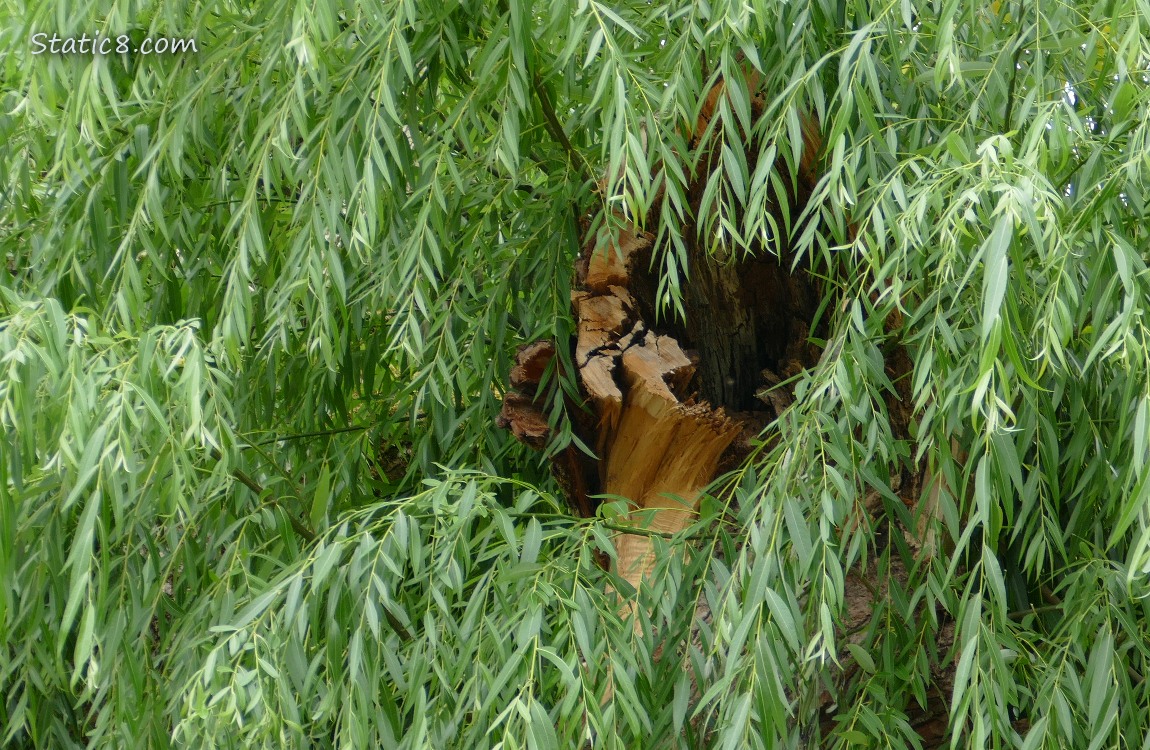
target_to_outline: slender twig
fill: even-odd
[[[280,508],[287,517],[294,532],[308,542],[315,542],[316,534],[298,519],[279,502],[277,498],[269,496],[265,499],[270,505]],[[264,498],[266,490],[249,475],[237,468],[231,471],[232,476],[247,487],[259,497]]]
[[[1042,597],[1048,604],[1059,606],[1062,604],[1062,600],[1046,585],[1041,585],[1039,590]]]
[[[275,497],[267,493],[266,489],[247,473],[238,468],[233,468],[230,473],[238,481],[249,489],[259,497],[265,499],[267,503],[282,510],[287,517],[292,528],[295,533],[309,543],[316,541],[317,535],[297,518]],[[223,457],[218,451],[214,450],[210,453],[215,460],[219,460]]]
[[[1008,85],[1007,98],[1002,130],[1004,134],[1010,131],[1011,122],[1014,103],[1014,95],[1019,69],[1019,64],[1023,50],[1022,36],[1024,28],[1022,24],[1022,13],[1023,9],[1021,0],[1018,1],[1016,12],[1018,16],[1016,22],[1020,25],[1014,39],[1016,48],[1012,57],[1010,81]]]
[[[546,126],[549,132],[556,141],[567,153],[570,160],[576,167],[585,182],[590,182],[592,179],[588,167],[584,158],[574,147],[558,119],[540,75],[536,74],[534,78],[534,89],[540,103]]]
[[[1012,620],[1019,620],[1030,614],[1039,614],[1053,612],[1058,612],[1063,610],[1063,604],[1062,599],[1055,594],[1049,587],[1044,584],[1039,586],[1039,593],[1042,599],[1046,602],[1046,606],[1036,607],[1032,606],[1028,608],[1008,613],[1007,617]]]
[[[598,524],[607,529],[623,533],[654,538],[673,539],[681,535],[678,533],[664,532],[647,529],[640,527],[612,523],[607,521],[599,521]],[[682,537],[688,539],[697,536],[692,534]]]
[[[362,426],[355,425],[328,430],[279,436],[267,439],[251,445],[257,446],[261,446],[295,440],[306,439],[367,430],[369,426]]]
[[[1075,163],[1073,167],[1069,169],[1067,173],[1056,182],[1053,184],[1060,186],[1068,185],[1071,178],[1084,166],[1091,160],[1085,158]]]
[[[508,517],[540,520],[547,519],[570,522],[577,525],[584,524],[596,524],[610,530],[643,536],[668,539],[681,538],[686,539],[701,538],[705,534],[697,533],[685,535],[681,532],[665,532],[647,529],[642,527],[615,523],[600,518],[584,517],[561,513],[504,511]]]
[[[503,511],[510,518],[542,520],[546,519],[571,523],[575,525],[588,525],[595,524],[609,530],[630,534],[655,538],[692,540],[705,538],[709,536],[706,532],[714,526],[693,533],[656,531],[637,526],[615,523],[600,518],[584,517],[561,513]],[[422,519],[437,518],[436,514],[407,514],[407,518]]]
[[[1008,619],[1015,621],[1019,621],[1032,614],[1036,615],[1055,612],[1061,612],[1063,608],[1059,605],[1049,605],[1038,607],[1032,607],[1020,610],[1012,611],[1007,614]]]
[[[282,476],[286,480],[287,480],[296,493],[296,497],[302,502],[305,495],[303,488],[295,478],[265,451],[257,445],[251,445],[246,447],[253,449]]]

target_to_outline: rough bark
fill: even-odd
[[[741,255],[722,246],[709,250],[697,241],[706,218],[702,214],[702,201],[711,173],[718,168],[723,134],[709,128],[720,98],[726,93],[722,81],[708,95],[696,126],[691,147],[703,154],[687,192],[692,216],[680,232],[688,247],[690,283],[685,288],[684,303],[686,319],[681,332],[688,345],[700,348],[700,394],[710,403],[734,410],[760,409],[755,395],[766,377],[788,378],[816,362],[820,353],[806,343],[823,293],[801,259],[792,272],[789,241],[785,234],[753,246],[750,252]],[[821,149],[821,137],[816,123],[809,117],[804,120],[801,156],[793,174],[782,157],[772,165],[785,189],[777,202],[766,207],[778,227],[786,227],[804,208],[818,180],[817,163]],[[765,103],[757,72],[747,71],[752,119],[760,119]],[[757,168],[758,148],[750,148],[746,154],[750,174]]]

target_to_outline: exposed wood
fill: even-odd
[[[649,335],[622,353],[622,370],[628,396],[606,456],[605,492],[630,499],[633,519],[655,531],[675,533],[692,523],[701,491],[714,477],[719,458],[740,429],[735,423],[706,405],[680,402],[667,383],[688,380],[694,368],[671,337]],[[635,587],[653,566],[652,540],[649,536],[620,534],[615,538],[619,573]]]
[[[779,382],[814,364],[820,352],[807,340],[820,297],[815,284],[802,267],[797,273],[766,248],[748,257],[716,257],[697,247],[698,217],[672,229],[689,242],[690,282],[685,288],[686,322],[655,324],[658,268],[652,269],[653,236],[623,222],[623,229],[588,239],[578,265],[571,301],[577,328],[572,354],[585,404],[571,404],[570,413],[590,415],[576,417],[575,432],[597,454],[593,459],[569,450],[552,464],[556,474],[582,513],[594,510],[593,495],[627,498],[632,522],[660,532],[677,532],[692,523],[701,492],[723,466],[738,462],[727,452],[746,424],[751,427],[734,448],[744,456],[751,437],[790,400],[789,386]],[[539,393],[541,373],[555,353],[537,344],[519,352],[499,423],[527,444],[540,448],[550,437],[544,404],[553,403],[552,392]],[[689,139],[691,148],[704,153],[688,187],[690,206],[696,214],[718,153],[715,129],[709,127],[727,89],[721,80],[708,93]],[[618,533],[615,538],[617,571],[636,587],[654,564],[650,535]],[[814,185],[820,144],[817,127],[807,118],[801,162],[786,199],[797,204],[806,199]],[[755,117],[763,108],[758,75],[747,70]],[[782,158],[775,169],[789,174]]]
[[[515,364],[510,375],[512,390],[505,394],[502,409],[497,421],[499,427],[510,430],[516,439],[538,450],[544,447],[550,435],[547,416],[544,412],[538,390],[543,374],[555,355],[555,343],[548,341],[538,341],[521,348],[517,355]]]
[[[672,336],[654,334],[640,316],[627,286],[631,278],[631,264],[636,256],[649,251],[650,237],[626,232],[616,241],[589,251],[582,290],[571,295],[577,323],[576,360],[582,385],[598,415],[596,449],[600,459],[600,484],[603,494],[625,498],[631,503],[631,521],[650,530],[672,533],[686,528],[692,521],[702,489],[714,478],[719,459],[740,428],[720,411],[690,400],[683,392],[695,373],[695,365]],[[615,537],[617,571],[636,588],[654,564],[651,536],[619,533]]]
[[[651,236],[625,227],[618,237],[614,238],[602,247],[591,249],[586,256],[586,268],[581,272],[583,288],[596,293],[606,293],[611,286],[626,288],[632,278],[631,269],[637,256],[641,257],[650,252]]]
[[[510,375],[511,388],[504,396],[502,410],[496,421],[497,426],[508,430],[520,441],[537,450],[545,448],[552,435],[546,408],[552,401],[555,386],[554,379],[548,388],[543,388],[544,373],[555,360],[556,350],[553,341],[538,341],[519,348]],[[554,457],[551,464],[552,472],[573,507],[583,516],[593,516],[596,502],[590,497],[599,491],[597,462],[572,445],[567,447]],[[587,416],[574,404],[569,404],[568,413],[575,420],[575,428],[584,440],[593,427]]]

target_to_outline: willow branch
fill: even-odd
[[[592,179],[586,162],[583,157],[574,147],[558,119],[545,87],[541,78],[536,74],[534,78],[534,89],[541,106],[546,128],[553,138],[566,152],[570,161],[575,165],[584,181],[589,183]]]
[[[316,541],[317,535],[297,518],[274,496],[268,494],[266,489],[247,473],[238,468],[230,470],[230,475],[261,498],[265,498],[267,503],[278,508],[286,515],[293,530],[298,536],[310,543]],[[219,460],[223,457],[218,451],[212,450],[211,455],[215,460]]]
[[[315,541],[317,535],[289,511],[273,496],[268,496],[266,499],[269,504],[282,510],[287,517],[292,528],[295,533],[309,543]],[[246,486],[259,497],[264,497],[266,490],[249,475],[239,469],[234,469],[230,472],[235,479]]]

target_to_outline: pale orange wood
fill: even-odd
[[[674,340],[665,336],[648,336],[642,343],[631,346],[622,355],[622,375],[626,389],[621,417],[607,453],[605,492],[631,501],[631,518],[636,525],[658,533],[680,532],[694,521],[701,491],[714,479],[720,456],[739,432],[739,425],[706,405],[680,402],[671,388],[684,386],[693,373],[693,365]],[[636,588],[655,565],[651,536],[618,532],[615,537],[618,573]]]
[[[609,292],[611,286],[624,287],[628,284],[630,277],[630,262],[637,252],[649,249],[652,237],[644,233],[624,228],[616,238],[612,238],[598,248],[592,248],[588,262],[586,276],[583,283],[586,289],[592,292],[601,293]]]
[[[589,251],[582,290],[571,294],[577,327],[575,359],[581,383],[597,416],[596,442],[602,493],[629,501],[628,521],[638,528],[664,533],[680,532],[694,521],[701,491],[714,479],[720,457],[739,432],[739,425],[705,404],[681,400],[682,393],[695,372],[695,365],[673,337],[654,334],[642,319],[628,286],[635,254],[650,250],[650,235],[624,230],[618,238],[600,243],[600,247]],[[651,535],[617,532],[614,537],[617,572],[636,588],[655,566]]]

